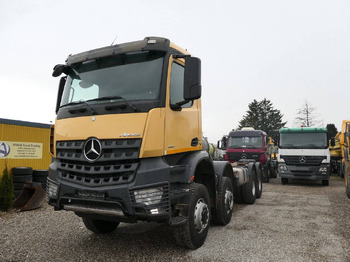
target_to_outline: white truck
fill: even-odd
[[[278,170],[282,184],[287,184],[290,179],[298,179],[321,180],[323,185],[329,185],[330,173],[331,173],[330,164],[330,155],[326,128],[302,127],[300,128],[284,128],[280,129],[278,164]]]

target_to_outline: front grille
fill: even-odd
[[[286,165],[305,166],[319,166],[324,159],[326,159],[326,156],[289,156],[281,155],[281,158],[285,160]],[[304,159],[301,159],[301,157],[304,157]],[[304,161],[305,158],[305,163]]]
[[[250,153],[236,152],[227,152],[228,160],[231,161],[239,161],[241,159],[253,159],[258,162],[260,161],[260,156],[262,155],[258,153],[254,153],[248,152]]]
[[[61,179],[91,187],[128,183],[134,179],[135,173],[139,164],[139,153],[141,145],[141,139],[121,139],[117,140],[100,140],[102,152],[97,160],[93,162],[87,160],[84,155],[84,146],[86,141],[58,141],[56,147],[57,151],[58,169]]]

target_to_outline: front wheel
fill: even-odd
[[[105,234],[113,232],[118,226],[119,224],[119,222],[112,221],[108,221],[92,219],[88,217],[83,217],[82,219],[84,224],[86,227],[88,229],[93,232],[97,234]]]
[[[281,182],[283,185],[288,184],[288,178],[281,178]]]
[[[209,228],[210,220],[210,208],[209,195],[207,189],[204,185],[196,183],[190,184],[191,198],[188,209],[188,216],[186,222],[174,228],[174,234],[177,244],[191,249],[196,249],[202,246],[207,236]]]
[[[217,208],[213,210],[212,217],[212,219],[215,224],[222,225],[227,225],[230,221],[232,216],[233,210],[234,198],[233,191],[233,187],[231,179],[227,177],[222,177],[222,180],[218,190],[217,201]]]
[[[322,180],[322,185],[324,186],[328,186],[329,184],[329,180]]]

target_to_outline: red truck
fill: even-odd
[[[252,128],[243,128],[240,130],[233,130],[229,132],[228,136],[224,136],[219,144],[218,142],[218,147],[226,151],[225,156],[225,160],[233,163],[237,162],[241,160],[256,160],[254,161],[259,162],[262,169],[263,178],[263,182],[268,183],[270,178],[277,178],[277,171],[275,162],[270,157],[268,150],[267,134],[261,130],[255,130]]]

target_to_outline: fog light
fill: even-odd
[[[327,172],[327,167],[320,167],[319,172]]]
[[[60,187],[56,184],[48,180],[47,181],[47,189],[46,187],[47,196],[48,198],[57,199],[58,193],[58,187]]]
[[[288,170],[286,165],[280,165],[279,167],[281,171],[287,171]]]
[[[150,188],[152,189],[147,189],[139,190],[134,192],[135,201],[139,204],[152,205],[160,203],[163,195],[163,189],[161,188]]]

